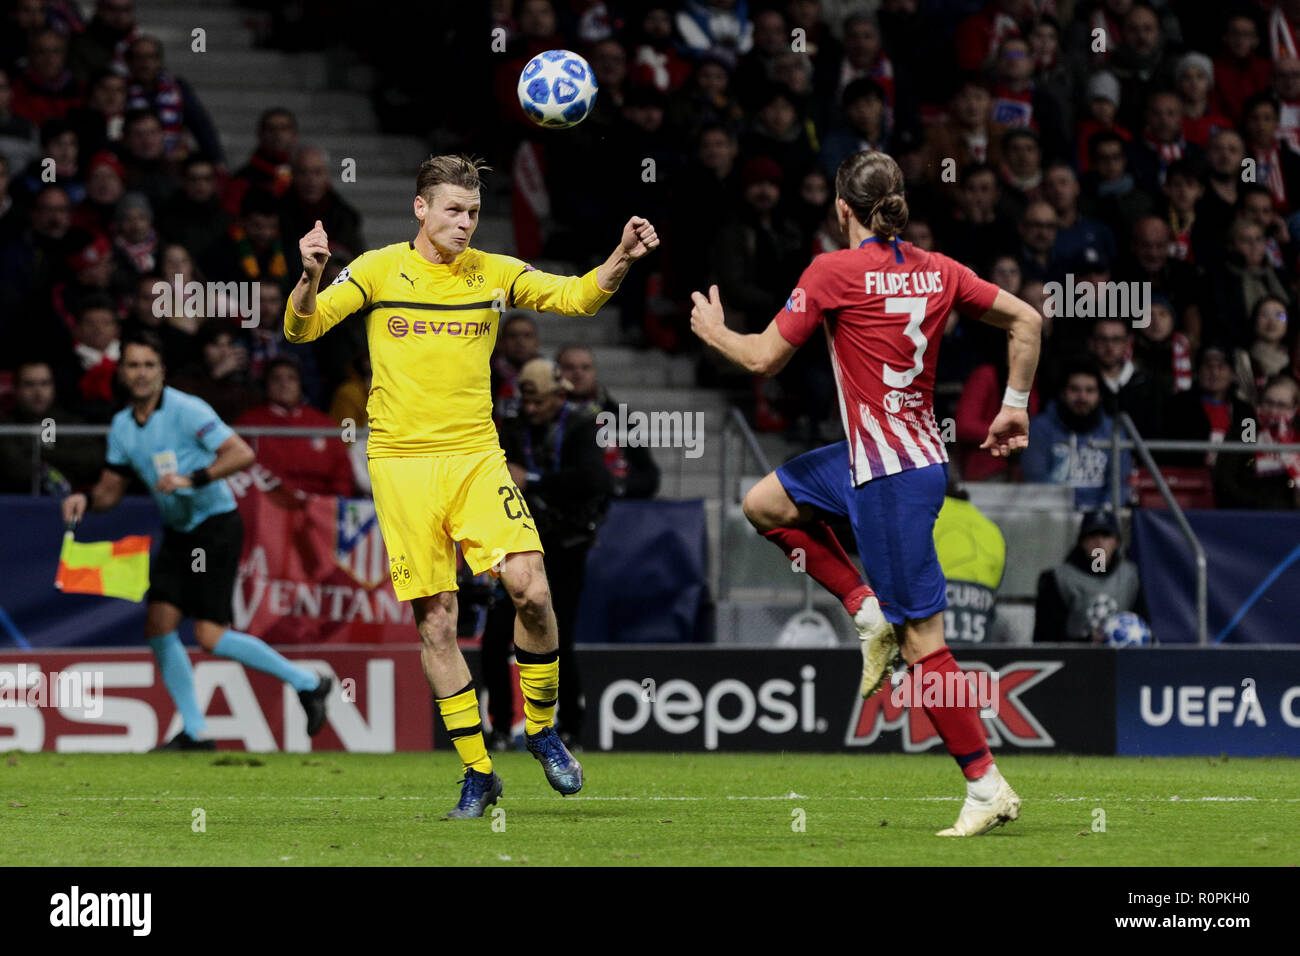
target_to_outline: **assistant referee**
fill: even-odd
[[[114,416],[110,427],[105,467],[89,496],[76,492],[63,500],[64,522],[78,522],[87,510],[105,512],[120,503],[133,473],[149,488],[160,510],[165,527],[162,546],[151,566],[145,632],[166,686],[183,720],[183,729],[159,749],[215,749],[215,742],[204,735],[206,723],[196,698],[191,663],[177,631],[182,617],[193,618],[196,639],[204,650],[271,674],[294,687],[306,712],[308,734],[315,735],[323,725],[331,680],[293,664],[258,638],[231,629],[233,593],[242,543],[242,524],[233,494],[223,479],[253,463],[255,454],[203,400],[165,385],[161,341],[151,332],[143,331],[123,340],[119,373],[129,395],[128,405]]]

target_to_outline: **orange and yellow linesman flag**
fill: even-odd
[[[143,599],[149,585],[149,557],[151,538],[147,535],[128,536],[116,541],[94,542],[76,542],[70,529],[64,535],[55,586],[65,592],[101,595],[138,602]]]

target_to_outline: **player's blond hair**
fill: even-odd
[[[492,171],[481,158],[464,154],[430,156],[419,167],[416,182],[416,194],[428,201],[432,199],[432,192],[438,185],[446,184],[477,191],[481,187],[480,172]]]
[[[845,158],[837,171],[835,183],[837,196],[846,202],[858,221],[875,234],[884,238],[893,238],[899,235],[908,222],[909,213],[904,191],[903,173],[897,162],[887,154],[876,151],[862,151]]]

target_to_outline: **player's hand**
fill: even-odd
[[[174,473],[169,473],[161,477],[156,485],[156,489],[161,493],[165,494],[170,493],[179,488],[190,488],[194,486],[191,480],[188,476]]]
[[[711,333],[717,329],[725,327],[724,312],[720,299],[717,284],[710,286],[708,298],[698,291],[692,293],[691,297],[694,304],[691,314],[691,327],[693,332],[706,343],[711,343],[713,338]]]
[[[1013,451],[1022,450],[1028,446],[1029,417],[1026,409],[1009,407],[1004,405],[991,424],[988,435],[979,448],[989,451],[995,457],[1008,457]]]
[[[621,247],[624,253],[633,261],[639,260],[657,247],[659,243],[654,227],[646,220],[640,217],[632,217],[625,226],[622,234]]]
[[[318,281],[325,265],[330,257],[328,241],[328,237],[321,221],[317,220],[313,229],[308,232],[300,241],[300,251],[304,272],[314,281]]]
[[[80,522],[88,507],[88,497],[82,493],[72,493],[62,500],[62,516],[65,524],[74,524]]]

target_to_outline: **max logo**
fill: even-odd
[[[1052,747],[1056,742],[1020,698],[1024,692],[1046,679],[1065,665],[1059,661],[1025,661],[1011,663],[998,670],[980,662],[962,662],[963,671],[984,673],[978,676],[993,688],[990,705],[981,711],[988,743],[992,748],[1007,743],[1019,747]],[[849,721],[845,741],[847,746],[866,747],[874,744],[884,731],[901,730],[903,750],[907,752],[921,752],[941,743],[941,739],[921,706],[907,707],[888,685],[870,699],[857,699]]]

